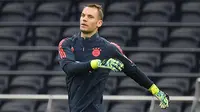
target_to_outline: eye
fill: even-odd
[[[88,15],[88,18],[93,19],[91,18],[95,18],[91,15]]]
[[[86,15],[82,13],[81,16],[82,17],[84,17]]]

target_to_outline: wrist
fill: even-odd
[[[154,95],[158,93],[160,91],[158,87],[154,84],[152,84],[152,85],[148,90]]]
[[[91,69],[92,68],[93,69],[97,69],[98,68],[98,64],[99,60],[97,59],[93,60],[90,62]]]

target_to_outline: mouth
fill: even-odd
[[[87,24],[83,23],[82,22],[81,26],[89,26]]]

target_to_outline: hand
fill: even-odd
[[[149,91],[160,101],[160,105],[159,106],[163,109],[167,109],[165,108],[169,107],[169,99],[170,101],[168,94],[167,94],[162,91],[154,84],[149,88]]]
[[[107,60],[102,60],[96,59],[91,61],[91,63],[90,63],[92,68],[94,69],[101,68],[111,69],[113,71],[118,72],[116,71],[121,71],[124,67],[124,65],[121,61],[111,58]]]
[[[163,109],[167,109],[165,108],[169,107],[169,98],[168,94],[164,93],[165,92],[158,90],[160,91],[156,94],[155,95],[156,98],[160,101],[160,105],[159,106]]]

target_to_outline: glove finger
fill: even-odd
[[[163,103],[161,103],[161,108],[163,109],[165,109],[169,106]]]
[[[162,108],[164,108],[164,105],[161,101],[159,106]]]
[[[113,67],[119,71],[123,70],[121,69],[123,68],[118,67],[120,66],[115,65],[111,66]]]
[[[117,72],[118,70],[116,68],[112,67],[112,71]]]
[[[116,65],[120,68],[122,69],[123,68],[123,64],[119,62],[117,62]]]
[[[115,66],[114,68],[112,65],[108,65],[110,63],[107,63],[107,65],[101,65],[98,67],[101,68],[109,69],[115,72],[118,71]]]
[[[162,103],[160,106],[163,110],[164,106]]]
[[[164,103],[166,102],[161,102],[160,106],[161,104],[161,108],[165,108],[168,107],[168,104]]]
[[[122,70],[124,65],[122,65],[124,64],[118,61],[116,63],[116,67],[120,69],[120,72]]]
[[[159,106],[162,107],[162,103],[160,103]]]
[[[115,63],[110,63],[109,67],[110,66],[112,68],[114,68],[121,71],[121,68]]]

